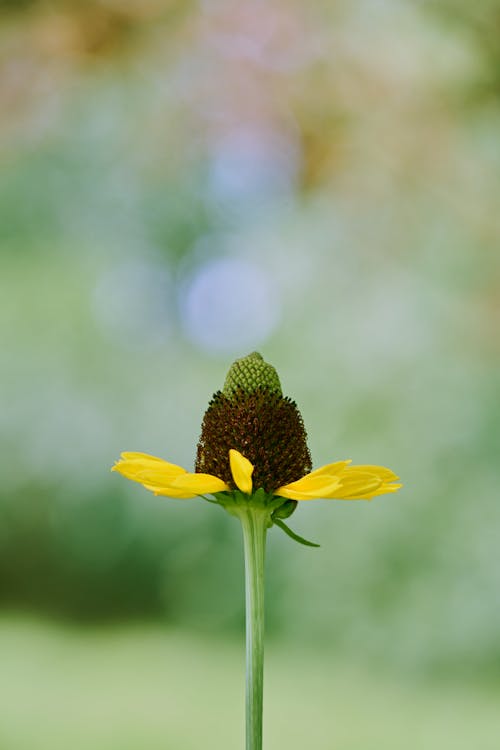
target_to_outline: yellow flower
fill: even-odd
[[[350,461],[341,461],[326,465],[306,475],[300,479],[278,488],[272,492],[273,496],[299,501],[321,498],[351,500],[361,499],[369,500],[378,495],[396,492],[403,485],[395,483],[398,478],[389,468],[371,465],[350,466]],[[112,470],[118,472],[127,478],[140,483],[147,489],[157,494],[175,498],[191,498],[201,495],[232,491],[231,487],[217,476],[203,473],[189,473],[181,467],[158,458],[142,453],[127,452],[122,454]],[[253,464],[237,450],[230,448],[229,455],[230,467],[234,483],[238,490],[247,495],[251,495],[253,491],[252,475],[254,470]]]
[[[349,459],[328,464],[313,471],[304,423],[295,402],[283,396],[279,378],[274,368],[265,362],[259,354],[254,353],[235,362],[230,369],[223,390],[215,393],[204,415],[195,464],[195,471],[191,473],[177,465],[147,454],[134,452],[123,452],[113,469],[129,479],[138,482],[154,494],[183,499],[209,495],[229,511],[242,502],[267,507],[270,520],[298,540],[307,543],[285,527],[283,520],[291,515],[299,502],[313,499],[370,500],[375,496],[396,492],[401,486],[395,473],[384,467],[373,465],[352,466]]]

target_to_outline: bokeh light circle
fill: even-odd
[[[234,258],[221,258],[209,261],[198,267],[183,287],[180,297],[180,314],[188,338],[199,347],[207,351],[230,353],[239,353],[260,345],[271,335],[279,322],[281,305],[277,291],[273,286],[272,281],[262,268],[246,260]]]

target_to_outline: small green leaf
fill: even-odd
[[[303,545],[316,548],[320,547],[320,545],[309,541],[298,535],[291,530],[284,522],[277,518],[274,518],[274,524],[280,528],[291,538],[295,541]]]

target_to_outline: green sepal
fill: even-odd
[[[295,541],[305,546],[318,548],[321,546],[319,544],[311,542],[293,532],[283,521],[278,518],[273,518],[274,524],[280,528],[291,538]]]
[[[267,506],[269,504],[270,498],[269,494],[265,492],[264,488],[259,488],[253,492],[251,496],[245,495],[244,496],[251,505]]]
[[[273,526],[272,514],[274,507],[272,502],[277,500],[270,494],[266,493],[264,489],[261,488],[249,495],[238,490],[218,492],[213,494],[214,499],[209,502],[214,502],[224,508],[230,514],[239,518],[241,514],[241,509],[250,507],[263,510],[267,517],[267,529]]]
[[[285,519],[291,516],[295,510],[298,504],[296,500],[287,499],[278,507],[274,510],[272,515],[273,521],[276,519]]]

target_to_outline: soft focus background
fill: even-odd
[[[243,552],[235,520],[201,500],[177,501],[156,497],[108,471],[121,450],[141,450],[191,467],[204,409],[233,359],[257,348],[279,369],[284,389],[302,408],[315,465],[342,458],[391,466],[402,476],[405,491],[367,504],[320,501],[300,506],[290,526],[322,544],[320,551],[298,547],[275,528],[269,538],[267,595],[266,736],[268,749],[389,750],[496,749],[500,734],[499,472],[500,236],[500,0],[429,0],[320,0],[311,3],[150,0],[2,0],[0,39],[0,327],[1,331],[0,666],[0,749],[8,750],[190,750],[243,747]]]

